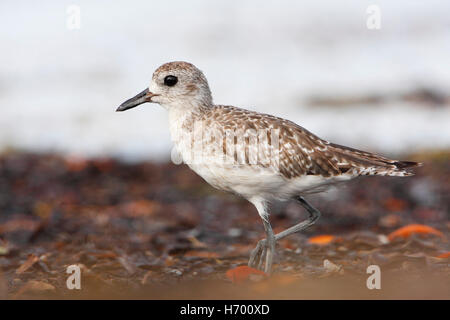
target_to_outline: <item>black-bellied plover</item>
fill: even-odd
[[[408,176],[413,174],[407,170],[420,164],[415,162],[393,160],[371,153],[331,143],[318,137],[302,127],[288,120],[231,106],[215,105],[206,79],[203,73],[192,64],[185,62],[170,62],[159,67],[154,73],[149,87],[134,97],[126,101],[118,107],[117,111],[127,110],[146,102],[158,103],[168,110],[170,133],[176,148],[183,161],[206,181],[216,188],[238,194],[254,204],[263,222],[266,238],[259,241],[256,247],[251,253],[248,265],[260,269],[264,266],[265,272],[271,273],[276,241],[302,230],[315,223],[320,216],[320,212],[308,203],[302,196],[309,194],[324,191],[331,185],[363,175]],[[309,218],[277,234],[273,232],[269,219],[268,204],[274,201],[285,201],[296,200],[308,211]]]

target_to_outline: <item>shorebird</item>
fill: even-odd
[[[294,122],[270,115],[231,106],[214,104],[207,80],[203,73],[191,63],[177,61],[163,64],[153,74],[149,87],[134,97],[121,104],[116,111],[125,111],[147,102],[156,103],[167,109],[169,116],[169,126],[172,140],[183,161],[194,171],[215,188],[240,195],[252,203],[261,217],[266,237],[259,241],[250,255],[248,265],[271,274],[276,241],[301,231],[314,224],[320,217],[321,213],[304,199],[305,195],[325,191],[332,185],[361,176],[408,176],[413,174],[409,169],[421,164],[415,162],[393,160],[371,153],[332,143],[320,138]],[[269,219],[269,204],[275,201],[286,201],[295,199],[305,208],[309,215],[307,219],[277,234],[273,232]]]

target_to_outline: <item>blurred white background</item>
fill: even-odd
[[[289,118],[320,136],[337,143],[389,154],[450,147],[450,109],[448,95],[450,84],[450,1],[361,1],[199,1],[174,0],[170,1],[67,1],[57,0],[41,2],[3,0],[0,4],[1,41],[0,88],[0,149],[10,148],[37,151],[54,151],[91,156],[111,155],[131,159],[169,159],[171,143],[167,126],[167,112],[157,105],[148,104],[124,113],[113,112],[119,104],[147,87],[153,71],[161,64],[173,60],[185,60],[193,63],[206,73],[216,103],[234,105]],[[401,97],[422,88],[428,88],[443,94],[447,101],[439,105],[410,101]],[[81,27],[78,31],[66,28],[67,8],[71,3],[81,8]],[[377,4],[381,10],[381,30],[367,30],[367,6]],[[354,101],[348,106],[336,106],[336,101]],[[383,97],[382,101],[369,99],[373,96]],[[320,98],[323,103],[313,103]]]

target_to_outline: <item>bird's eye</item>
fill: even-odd
[[[164,78],[164,84],[168,86],[173,86],[178,82],[178,78],[175,76],[169,75]]]

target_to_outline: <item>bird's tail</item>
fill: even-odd
[[[337,156],[339,170],[343,173],[355,175],[371,175],[394,176],[410,176],[415,174],[410,169],[423,165],[421,163],[410,161],[402,161],[390,159],[372,153],[351,148],[335,144],[330,144],[334,152]]]

